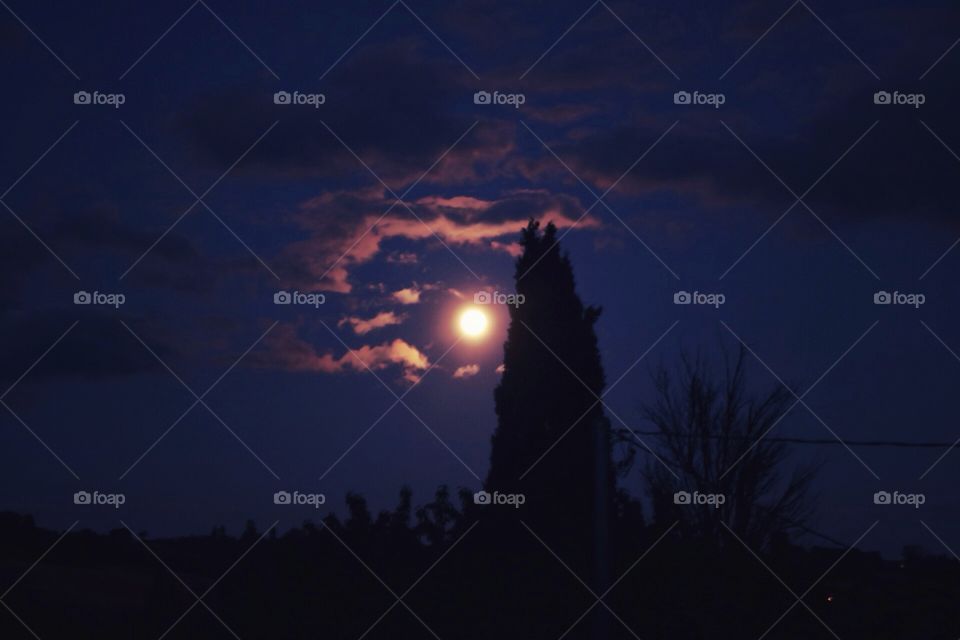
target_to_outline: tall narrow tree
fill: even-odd
[[[494,394],[498,424],[492,439],[491,464],[486,484],[489,491],[520,492],[526,496],[522,517],[564,549],[569,558],[591,572],[599,583],[605,579],[597,561],[606,551],[606,534],[615,482],[611,454],[610,426],[599,401],[605,382],[594,326],[601,309],[583,305],[577,293],[570,260],[558,247],[555,226],[549,223],[541,234],[538,223],[532,221],[522,232],[523,253],[516,262],[516,290],[524,302],[510,309],[511,322],[504,348],[504,375]]]

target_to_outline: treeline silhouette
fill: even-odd
[[[628,428],[612,425],[601,400],[606,383],[594,329],[601,310],[581,304],[569,259],[559,249],[555,228],[531,223],[522,233],[523,253],[516,262],[516,286],[526,302],[513,308],[504,353],[505,371],[494,395],[497,419],[484,495],[440,487],[430,501],[416,508],[411,491],[402,488],[397,507],[373,515],[361,495],[348,494],[345,511],[286,531],[260,531],[252,521],[235,536],[219,525],[209,535],[157,540],[122,527],[105,534],[83,531],[58,532],[38,528],[29,516],[0,512],[0,638],[202,638],[285,639],[439,638],[443,640],[544,639],[743,640],[840,638],[844,640],[955,639],[960,635],[960,567],[955,560],[907,547],[898,561],[852,548],[803,547],[794,541],[817,507],[808,490],[817,468],[791,464],[789,443],[759,438],[787,411],[790,398],[781,386],[759,394],[747,392],[743,352],[722,358],[718,371],[704,357],[688,358],[654,373],[656,400],[643,410],[657,434],[651,452]],[[617,476],[632,468],[641,452],[651,511],[617,486]],[[677,495],[708,496],[706,503],[686,502]]]
[[[611,551],[617,583],[601,603],[518,521],[514,527],[493,526],[475,511],[471,498],[444,527],[410,516],[409,503],[373,519],[359,500],[351,502],[351,515],[341,520],[332,515],[278,535],[263,535],[250,528],[237,537],[223,534],[145,541],[164,564],[152,556],[129,530],[121,528],[102,535],[86,531],[68,534],[3,600],[41,638],[232,638],[363,638],[597,638],[596,629],[606,627],[604,637],[654,639],[759,638],[786,612],[765,637],[771,638],[922,639],[952,639],[960,621],[956,606],[960,592],[960,571],[955,560],[907,551],[900,561],[883,560],[878,554],[820,548],[804,549],[779,539],[759,559],[735,545],[722,549],[668,535],[644,555],[663,532],[651,525],[621,537]],[[37,528],[28,516],[0,513],[0,578],[9,586],[58,539],[61,533]],[[0,617],[0,638],[34,638],[9,611]],[[218,617],[199,604],[181,580],[199,597]],[[454,507],[442,497],[434,506],[446,510]]]

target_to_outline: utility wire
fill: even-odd
[[[764,441],[797,444],[824,445],[839,445],[871,447],[920,448],[945,448],[949,449],[960,448],[960,440],[953,442],[917,442],[882,440],[849,440],[825,438],[819,439],[782,437],[759,438]],[[724,440],[735,441],[753,441],[758,439],[744,436],[739,436],[712,434],[675,434],[670,437],[682,437],[690,439]],[[664,437],[663,433],[659,431],[647,431],[623,429],[619,431],[633,433],[634,435]]]

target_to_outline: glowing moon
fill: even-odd
[[[470,307],[462,312],[459,317],[459,327],[460,331],[465,337],[472,338],[479,338],[486,334],[490,324],[488,316],[482,311],[475,307]]]

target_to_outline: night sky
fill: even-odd
[[[845,446],[840,439],[953,443],[960,435],[956,406],[960,377],[960,251],[958,239],[960,12],[952,2],[552,2],[135,3],[55,3],[3,0],[1,12],[0,296],[0,509],[33,514],[42,526],[111,529],[123,522],[156,536],[239,529],[248,517],[284,529],[341,507],[346,491],[361,492],[375,509],[392,507],[404,484],[424,503],[440,483],[477,490],[486,474],[508,310],[491,304],[492,331],[482,339],[465,339],[456,329],[456,315],[480,291],[510,293],[519,231],[531,217],[558,225],[584,302],[604,307],[597,330],[610,393],[604,398],[612,424],[645,430],[641,406],[652,398],[651,367],[676,363],[682,351],[716,354],[743,341],[751,350],[751,383],[759,391],[783,380],[801,399],[770,436],[828,441],[793,447],[796,463],[819,460],[817,531],[849,544],[880,519],[861,547],[895,555],[904,544],[960,549],[960,453],[943,448]],[[276,490],[323,492],[329,501],[321,512],[272,504]],[[73,505],[74,491],[123,492],[122,508]],[[879,490],[925,494],[922,507],[876,506],[872,495]],[[677,291],[724,294],[722,306],[673,304]],[[124,295],[122,306],[73,304],[77,291]],[[323,294],[323,305],[273,303],[277,291]],[[923,294],[923,305],[873,303],[878,291]],[[621,485],[641,495],[640,477],[634,472]],[[488,104],[474,94],[485,91],[505,101]]]

